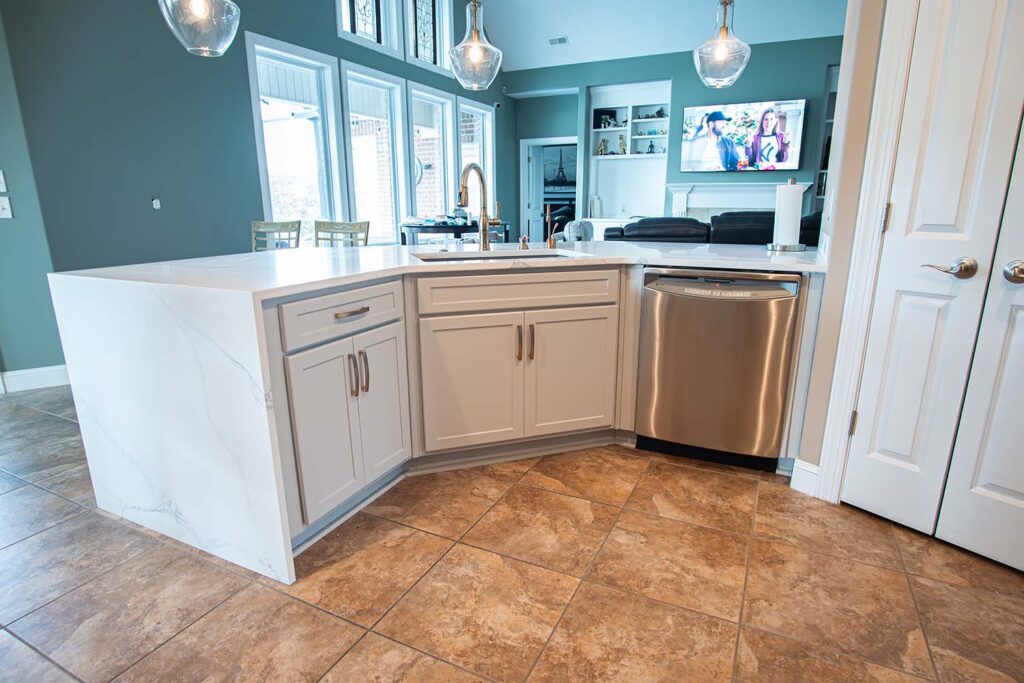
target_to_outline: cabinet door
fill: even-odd
[[[527,312],[525,318],[527,329],[527,353],[525,391],[526,436],[535,436],[593,428],[613,426],[614,419],[617,357],[618,306],[603,306],[594,308],[561,309]]]
[[[358,399],[359,423],[359,434],[366,481],[370,482],[411,457],[407,365],[404,323],[396,323],[358,335],[354,339],[356,355],[359,362],[360,392]]]
[[[421,366],[426,450],[430,451],[502,441],[523,436],[523,355],[524,317],[523,312],[513,312],[420,319]]]
[[[359,441],[356,434],[358,419],[357,399],[354,395],[358,380],[354,373],[356,358],[352,339],[345,339],[285,358],[294,441],[306,524],[311,523],[338,505],[361,488],[365,481]]]

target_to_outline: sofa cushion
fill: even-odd
[[[695,219],[682,217],[658,217],[656,218],[645,218],[626,225],[623,229],[623,240],[640,241],[677,242],[694,243],[707,243],[710,227],[706,224]]]

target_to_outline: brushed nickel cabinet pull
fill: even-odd
[[[349,365],[349,371],[351,387],[350,392],[352,397],[358,397],[360,391],[359,376],[358,378],[359,371],[355,356],[352,354],[348,354],[347,357]]]
[[[333,318],[336,320],[342,320],[367,313],[371,310],[369,306],[362,306],[360,308],[348,311],[335,313]]]
[[[522,325],[516,325],[516,361],[523,361],[523,329]]]
[[[536,343],[535,325],[530,323],[529,328],[529,344],[528,359],[532,361],[535,359]]]
[[[364,350],[360,350],[358,353],[362,362],[363,374],[363,381],[361,389],[362,393],[368,393],[370,389],[370,370],[368,356]]]

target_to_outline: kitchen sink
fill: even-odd
[[[566,255],[556,251],[507,249],[500,250],[484,251],[422,252],[413,254],[417,259],[427,262],[453,262],[483,260],[508,259],[528,260],[541,259],[570,258]]]

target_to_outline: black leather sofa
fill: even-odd
[[[614,240],[648,242],[701,243],[707,243],[709,239],[711,226],[695,219],[680,217],[664,217],[660,218],[645,218],[631,223],[621,228],[607,228],[604,234],[605,240]]]
[[[620,228],[607,228],[604,235],[605,240],[614,241],[697,243],[742,244],[767,244],[772,241],[774,229],[774,211],[739,211],[723,213],[713,217],[710,225],[691,218],[676,217],[644,218]],[[802,218],[801,225],[801,243],[810,246],[818,246],[821,218],[821,212],[816,212]]]

